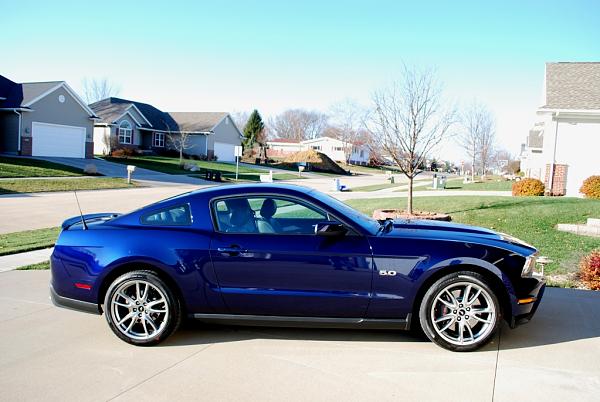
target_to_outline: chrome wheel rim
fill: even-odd
[[[434,329],[441,338],[452,344],[461,346],[472,345],[487,337],[493,329],[497,313],[490,294],[483,287],[471,282],[459,282],[447,286],[439,292],[435,298],[430,311],[431,320]]]
[[[169,314],[169,308],[165,294],[157,287],[146,281],[140,280],[126,282],[120,285],[112,295],[110,308],[113,321],[118,330],[129,338],[137,340],[147,340],[155,337],[163,331],[167,325]]]

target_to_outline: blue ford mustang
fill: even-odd
[[[535,270],[537,252],[533,247],[514,238],[485,229],[455,224],[424,221],[377,221],[358,212],[332,197],[300,186],[282,185],[235,185],[210,188],[179,195],[126,214],[92,214],[65,220],[51,259],[51,297],[56,305],[98,314],[104,313],[111,329],[119,338],[136,345],[156,345],[175,331],[183,318],[190,317],[205,321],[255,325],[350,327],[397,329],[420,328],[432,341],[445,348],[457,351],[473,350],[488,342],[504,318],[511,327],[528,321],[534,314],[543,294],[545,283]]]

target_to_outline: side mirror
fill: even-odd
[[[332,221],[326,221],[324,222],[320,222],[315,225],[315,234],[319,236],[337,237],[345,235],[349,230],[342,224],[338,222]]]

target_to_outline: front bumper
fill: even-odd
[[[69,298],[59,295],[55,290],[51,283],[50,285],[50,297],[52,302],[55,306],[88,313],[100,315],[101,311],[97,304]]]
[[[522,286],[520,288],[518,292],[518,297],[513,303],[513,312],[510,324],[511,328],[514,328],[519,325],[524,324],[530,321],[536,312],[542,299],[546,286],[545,280],[540,277],[532,277]],[[527,300],[532,298],[531,302],[520,304],[518,300]]]

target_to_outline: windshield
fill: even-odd
[[[341,201],[331,196],[317,191],[313,191],[312,194],[318,200],[330,206],[359,225],[372,234],[376,234],[382,225],[377,220],[366,215],[349,206]]]

